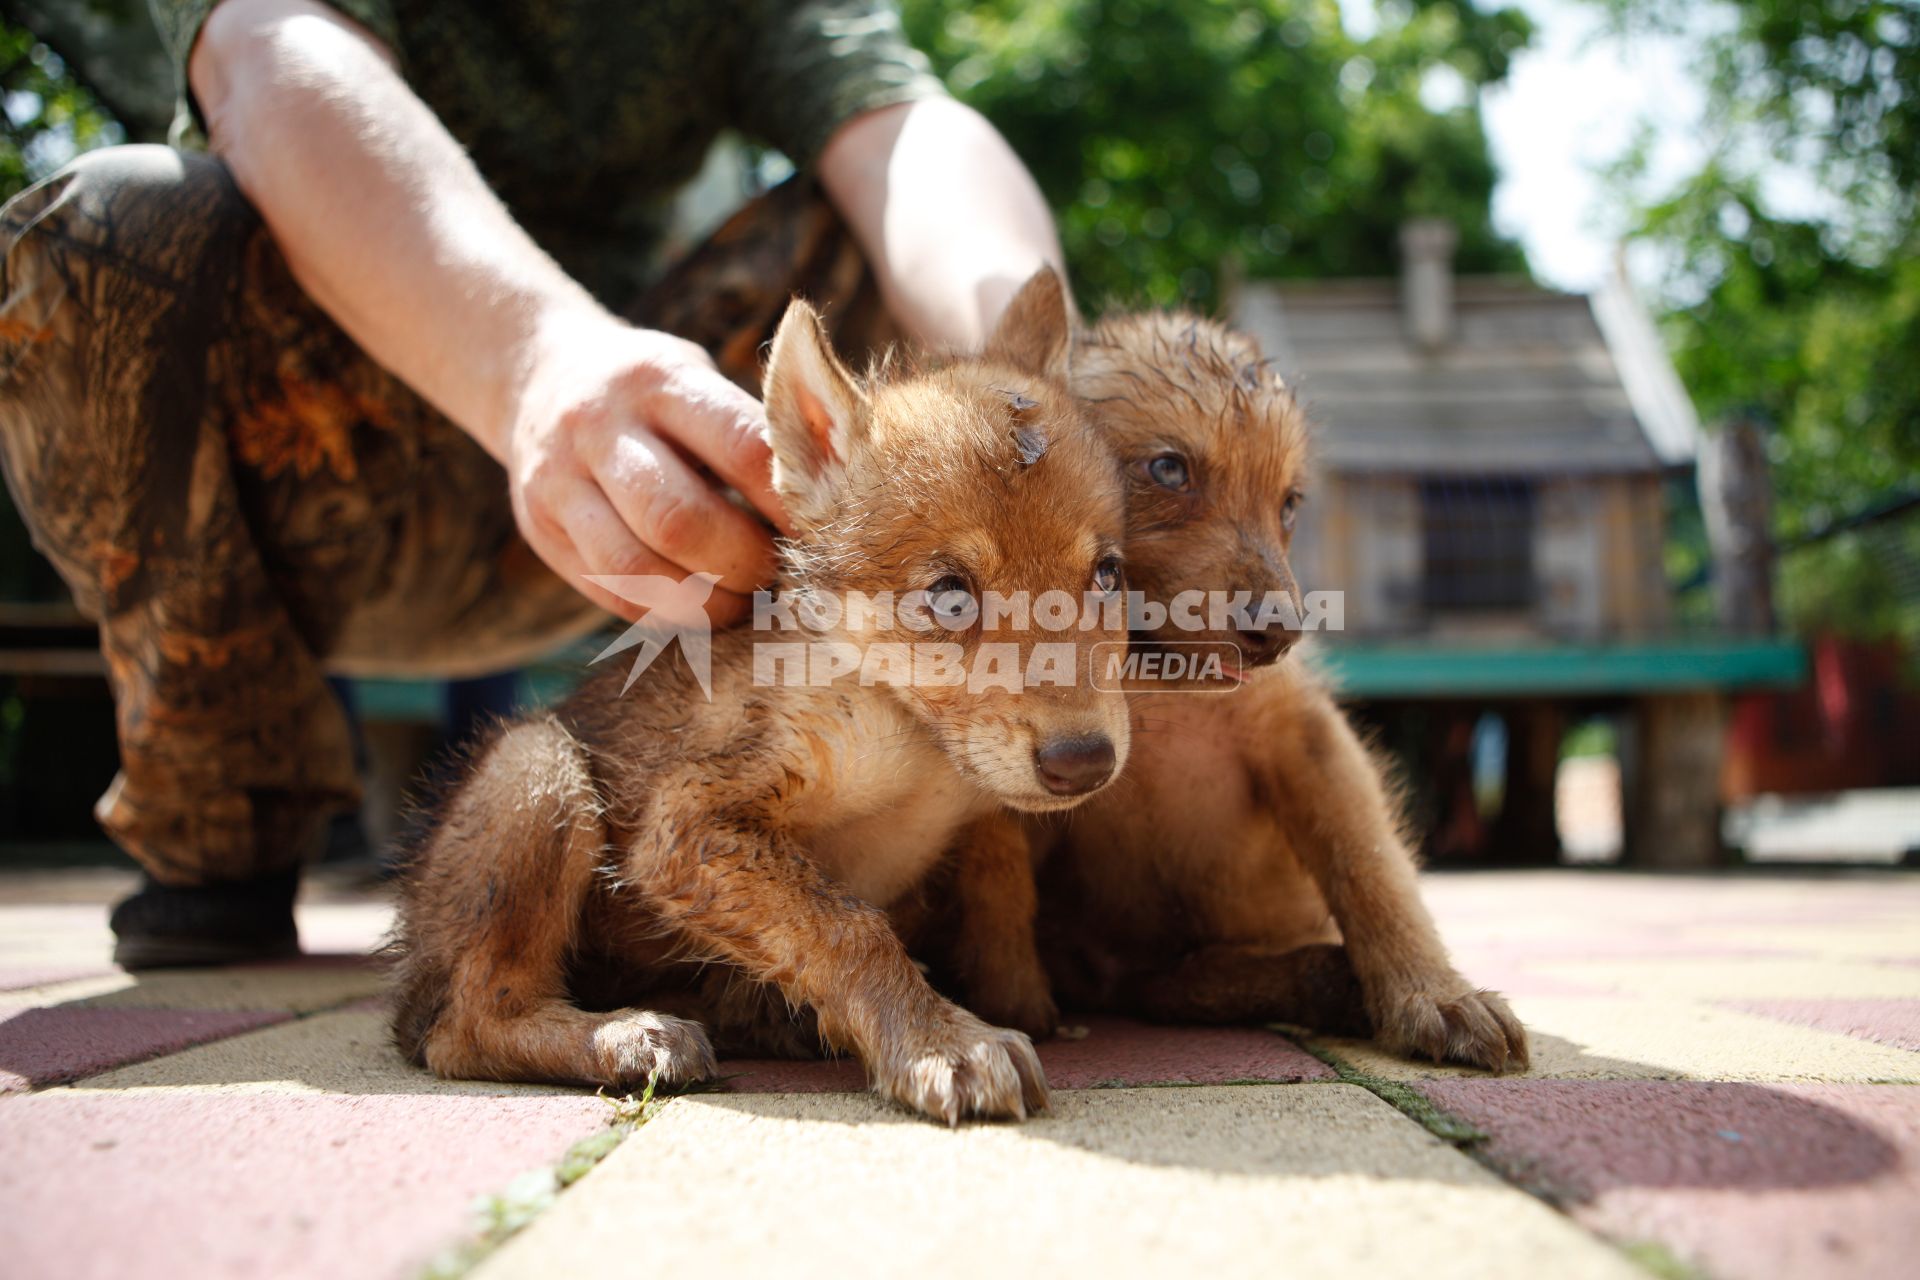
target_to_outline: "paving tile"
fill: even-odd
[[[1620,985],[1607,968],[1612,962],[1626,962],[1636,968],[1711,962],[1791,961],[1819,953],[1812,947],[1796,950],[1780,945],[1761,947],[1748,940],[1677,939],[1671,932],[1629,930],[1606,936],[1588,936],[1576,931],[1549,937],[1504,940],[1493,944],[1471,944],[1453,948],[1455,966],[1476,983],[1511,996],[1604,996]]]
[[[1742,1000],[1721,1002],[1727,1006],[1783,1021],[1853,1036],[1912,1051],[1920,1051],[1920,1000]]]
[[[445,1081],[405,1062],[391,1044],[384,1015],[374,1008],[316,1015],[84,1079],[72,1087],[78,1090],[123,1091],[167,1091],[183,1089],[220,1094],[313,1093],[348,1095],[404,1095],[449,1094],[479,1097],[536,1096],[592,1096],[584,1090],[480,1081]]]
[[[1920,972],[1858,960],[1814,956],[1794,959],[1666,960],[1552,963],[1547,972],[1580,985],[1637,995],[1714,999],[1867,998],[1920,998]]]
[[[1519,996],[1511,1004],[1529,1030],[1533,1062],[1531,1077],[1579,1079],[1695,1079],[1863,1082],[1920,1080],[1920,1054],[1704,1003],[1683,1000]],[[1392,1057],[1365,1043],[1331,1038],[1319,1042],[1359,1069],[1393,1080],[1484,1077],[1484,1073]]]
[[[241,1098],[184,1090],[158,1095],[59,1090],[0,1104],[0,1254],[8,1280],[81,1280],[237,1278],[283,1280],[342,1276],[411,1277],[437,1249],[464,1231],[474,1196],[497,1191],[523,1170],[552,1163],[571,1143],[606,1123],[605,1104],[582,1097],[337,1097],[262,1095]]]
[[[1796,951],[1874,961],[1920,959],[1920,909],[1907,918],[1887,921],[1856,922],[1843,927],[1799,925],[1778,925],[1766,928],[1745,926],[1713,930],[1710,935],[1727,943],[1791,948]]]
[[[17,906],[46,904],[109,903],[123,896],[139,883],[139,874],[130,861],[116,867],[103,866],[15,870],[0,875],[0,906],[9,909]]]
[[[1365,1092],[1343,1084],[1076,1091],[1058,1094],[1053,1114],[1018,1125],[971,1125],[952,1132],[861,1095],[701,1096],[677,1099],[476,1272],[472,1280],[571,1275],[621,1276],[946,1277],[1037,1275],[1132,1277],[1348,1274],[1372,1277],[1645,1277],[1569,1221],[1499,1180]]]
[[[117,972],[111,961],[113,938],[107,924],[108,908],[96,903],[65,904],[37,903],[0,905],[0,991],[47,984]],[[381,946],[391,921],[392,909],[384,903],[337,904],[300,905],[298,918],[303,945],[311,959],[325,963],[327,956],[347,960],[368,955]]]
[[[74,960],[65,963],[53,962],[40,962],[28,964],[0,964],[0,993],[64,984],[84,979],[107,976],[115,972],[110,964]]]
[[[1853,875],[1744,876],[1724,874],[1687,876],[1555,871],[1425,876],[1422,891],[1448,936],[1462,942],[1503,937],[1612,936],[1624,930],[1656,929],[1680,937],[1711,928],[1800,927],[1825,923],[1845,928],[1904,925],[1920,917],[1920,874],[1874,870]]]
[[[1088,1034],[1080,1039],[1054,1038],[1037,1046],[1051,1089],[1177,1084],[1221,1084],[1245,1082],[1292,1082],[1335,1079],[1334,1073],[1323,1063],[1278,1034],[1250,1028],[1161,1028],[1118,1018],[1069,1018],[1069,1022],[1084,1026]],[[721,1065],[733,1093],[860,1092],[866,1088],[866,1076],[859,1063],[848,1060],[813,1062],[766,1060],[732,1060]]]
[[[391,926],[393,908],[385,902],[302,904],[297,909],[297,919],[303,948],[310,953],[333,953],[366,954],[377,950],[384,942]]]
[[[0,1005],[84,1005],[92,1007],[125,1007],[238,1010],[277,1010],[301,1014],[326,1009],[382,992],[385,980],[378,962],[365,957],[311,956],[298,959],[240,968],[159,970],[133,974],[116,972],[100,977],[0,993]]]
[[[1754,1280],[1862,1280],[1912,1276],[1920,1242],[1920,1088],[1893,1086],[1460,1080],[1418,1085],[1434,1103],[1490,1133],[1482,1153],[1508,1174],[1560,1202],[1577,1220],[1623,1243],[1654,1241],[1710,1275]]]
[[[291,1016],[279,1012],[67,1007],[0,1010],[0,1094],[68,1081],[268,1025]]]
[[[0,906],[0,991],[56,983],[109,972],[112,941],[104,910],[96,905],[38,904]]]
[[[1277,1033],[1252,1028],[1168,1028],[1109,1018],[1074,1018],[1069,1020],[1088,1029],[1084,1039],[1052,1039],[1039,1047],[1050,1085],[1060,1089],[1167,1084],[1226,1084],[1248,1082],[1295,1082],[1337,1079],[1330,1067]]]

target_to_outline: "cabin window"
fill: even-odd
[[[1431,612],[1511,611],[1530,608],[1535,600],[1533,552],[1535,517],[1535,488],[1529,479],[1509,476],[1452,476],[1427,478],[1421,482],[1426,605]]]

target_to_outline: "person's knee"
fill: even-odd
[[[19,514],[89,613],[110,611],[149,530],[171,519],[151,504],[186,501],[187,477],[201,431],[206,344],[229,305],[255,219],[219,161],[152,146],[127,146],[88,153],[0,210],[0,454]]]
[[[9,292],[28,274],[17,269],[17,255],[98,247],[109,251],[109,259],[119,264],[164,266],[171,276],[184,265],[170,252],[185,242],[211,245],[244,232],[255,217],[224,163],[213,156],[136,143],[85,152],[53,175],[16,196],[0,212],[0,249],[8,263]]]

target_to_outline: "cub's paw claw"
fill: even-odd
[[[657,1087],[680,1087],[713,1078],[717,1073],[717,1058],[706,1030],[698,1022],[649,1011],[625,1010],[612,1014],[592,1032],[592,1051],[603,1073],[601,1082],[615,1089],[643,1087],[650,1078]]]
[[[954,1127],[967,1118],[1021,1119],[1048,1106],[1048,1092],[1040,1062],[1030,1039],[1022,1032],[990,1026],[956,1007],[938,1024],[908,1035],[889,1060],[874,1065],[874,1088],[883,1095]]]
[[[1393,999],[1376,1019],[1376,1041],[1390,1053],[1476,1067],[1496,1073],[1525,1070],[1531,1065],[1527,1033],[1499,994],[1463,986],[1451,992],[1417,991]]]

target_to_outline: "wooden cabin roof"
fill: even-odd
[[[1319,459],[1332,470],[1437,473],[1646,472],[1689,459],[1697,422],[1657,344],[1622,328],[1618,298],[1552,292],[1517,279],[1461,276],[1453,280],[1452,320],[1446,342],[1424,349],[1405,332],[1399,282],[1390,279],[1252,283],[1242,287],[1235,309],[1235,324],[1254,335],[1315,418]]]

